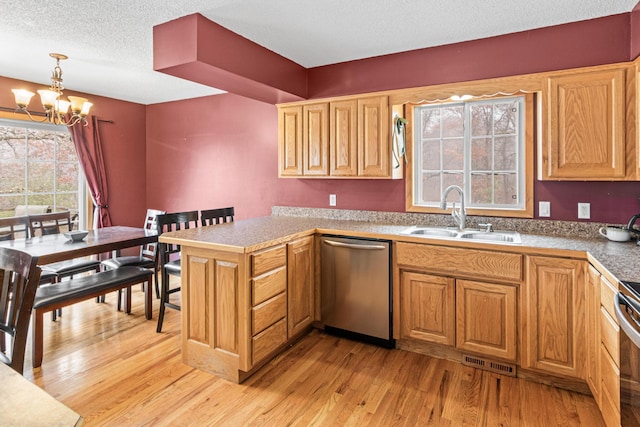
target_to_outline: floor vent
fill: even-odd
[[[504,363],[482,358],[477,356],[463,355],[463,359],[462,361],[463,365],[470,366],[478,368],[499,374],[516,377],[516,366],[514,365]]]

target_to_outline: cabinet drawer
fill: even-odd
[[[601,296],[601,305],[606,308],[607,311],[611,317],[615,317],[615,311],[614,307],[615,295],[617,292],[617,287],[610,283],[608,280],[601,276],[601,284],[600,288]]]
[[[600,331],[602,344],[603,344],[615,363],[619,366],[619,327],[615,320],[611,317],[605,308],[601,306],[600,327]]]
[[[286,246],[282,245],[251,254],[251,275],[255,277],[260,275],[268,271],[284,265],[286,264]]]
[[[286,287],[287,276],[286,267],[281,267],[276,270],[251,280],[252,290],[252,305],[255,306],[284,291]]]
[[[607,426],[620,425],[620,371],[608,353],[608,351],[601,345],[601,366],[602,370],[601,409],[603,417]]]
[[[399,243],[396,245],[397,261],[398,265],[414,267],[434,272],[458,276],[470,276],[476,278],[487,278],[517,282],[522,281],[522,255],[516,254],[470,249],[446,247],[407,243]]]
[[[285,317],[287,309],[286,302],[286,294],[284,292],[251,309],[252,315],[252,335],[256,335],[279,320]]]
[[[256,336],[252,340],[252,347],[253,363],[255,364],[268,355],[279,346],[286,342],[287,338],[287,324],[286,319],[282,319]]]

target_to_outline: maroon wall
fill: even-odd
[[[328,208],[329,194],[337,194],[337,208],[388,211],[405,211],[405,180],[277,179],[277,116],[275,106],[228,94],[147,107],[147,199],[150,206],[170,210],[197,209],[235,205],[240,218],[268,215],[272,205]],[[408,87],[608,63],[630,60],[630,13],[515,34],[310,69],[310,92],[313,97],[331,96]],[[640,210],[640,183],[535,182],[535,201],[551,200],[551,219],[577,220],[577,202],[591,202],[592,221],[622,223]]]
[[[65,95],[77,95],[89,98],[94,104],[91,113],[101,119],[114,121],[111,123],[102,123],[100,129],[110,195],[109,202],[109,209],[113,223],[119,225],[142,226],[146,209],[146,199],[145,126],[145,106],[138,104],[87,94],[77,93],[65,89]],[[24,88],[33,91],[41,89],[42,85],[0,77],[0,106],[14,108],[15,104],[11,88]],[[31,101],[30,109],[35,110],[40,106],[37,94]]]

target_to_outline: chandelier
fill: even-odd
[[[62,77],[62,70],[60,66],[60,61],[69,58],[65,55],[56,53],[50,53],[49,55],[56,60],[56,65],[52,71],[51,82],[51,86],[47,89],[37,90],[45,111],[44,120],[36,120],[27,109],[30,101],[34,93],[24,89],[12,89],[18,109],[16,110],[27,114],[30,120],[41,122],[47,122],[59,125],[72,126],[78,123],[82,123],[85,127],[88,124],[86,118],[93,104],[85,98],[74,96],[68,96],[68,101],[60,98],[63,92]],[[69,118],[65,117],[71,108],[71,114]]]

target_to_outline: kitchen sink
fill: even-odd
[[[467,229],[460,231],[455,228],[449,227],[427,227],[413,226],[401,232],[401,234],[406,235],[420,236],[434,238],[440,238],[454,240],[460,240],[462,239],[475,241],[494,242],[498,243],[517,244],[521,244],[521,238],[519,232],[509,231],[494,231],[488,232],[477,229]]]

